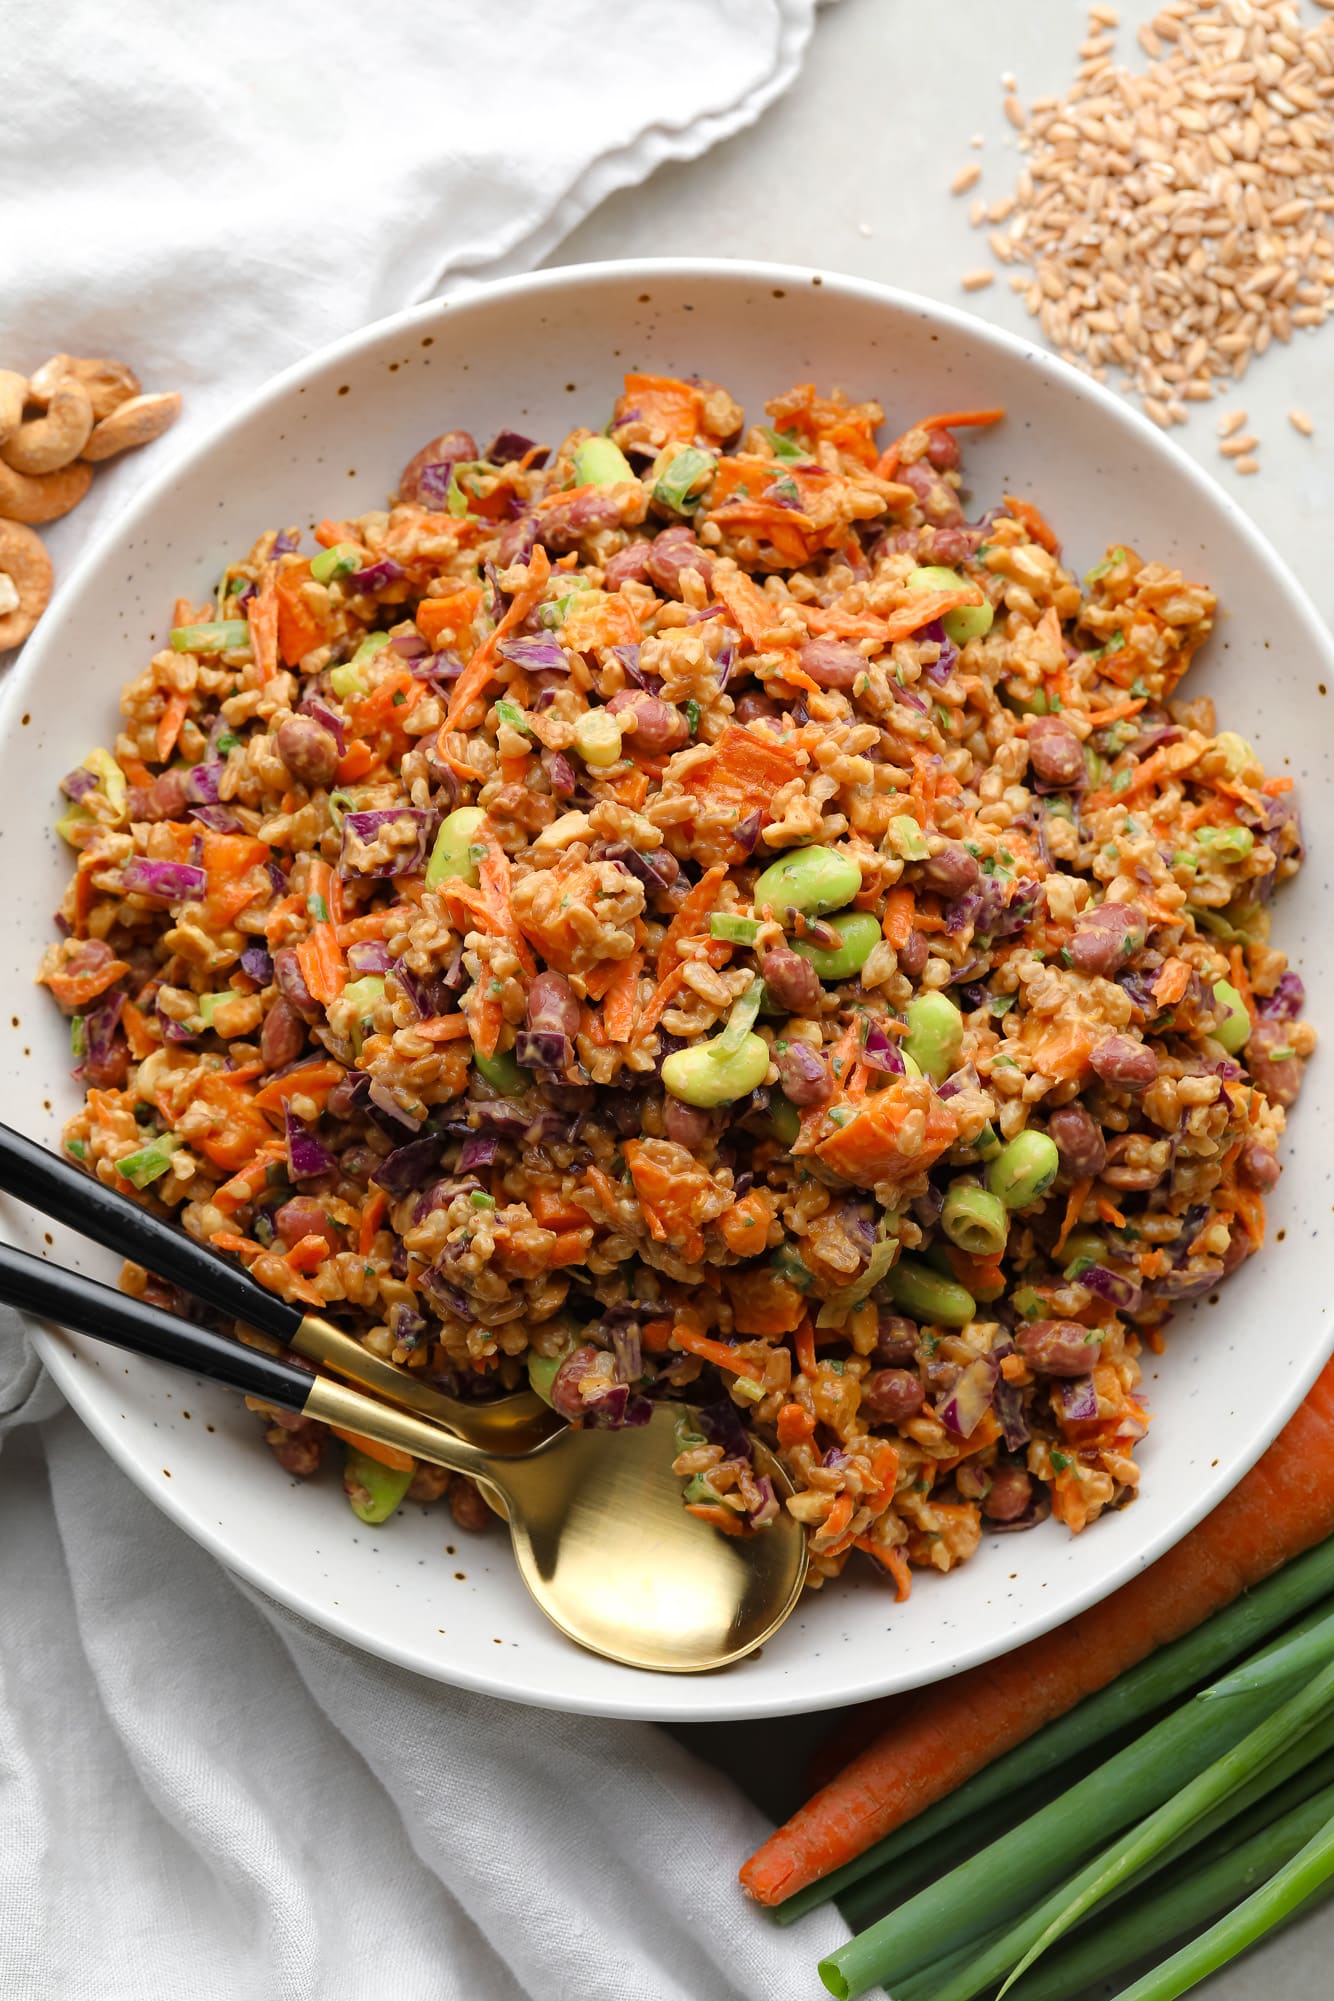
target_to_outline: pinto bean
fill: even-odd
[[[917,978],[925,968],[930,952],[929,943],[925,933],[914,929],[897,953],[898,969],[910,978]]]
[[[568,1419],[582,1417],[587,1407],[579,1388],[585,1377],[594,1369],[599,1357],[599,1350],[589,1342],[574,1349],[561,1364],[551,1384],[551,1403],[558,1414]]]
[[[1146,1090],[1157,1080],[1159,1068],[1158,1059],[1151,1047],[1126,1035],[1112,1035],[1099,1044],[1090,1057],[1091,1067],[1102,1081],[1113,1087],[1136,1093]]]
[[[994,1521],[1010,1522],[1019,1519],[1030,1506],[1032,1497],[1032,1480],[1029,1474],[1020,1467],[1002,1463],[992,1469],[990,1486],[982,1501],[982,1513]]]
[[[618,591],[625,582],[640,582],[645,579],[652,545],[644,541],[633,541],[622,550],[609,557],[604,565],[604,589],[609,592]]]
[[[1107,1146],[1101,1128],[1082,1105],[1072,1104],[1053,1110],[1048,1120],[1048,1133],[1058,1149],[1064,1167],[1076,1180],[1092,1177],[1100,1173],[1106,1164]]]
[[[803,1107],[824,1103],[832,1095],[833,1085],[828,1065],[824,1058],[804,1042],[792,1042],[779,1055],[777,1061],[780,1085],[784,1094],[793,1105]]]
[[[1089,1337],[1089,1330],[1077,1322],[1052,1319],[1023,1322],[1014,1333],[1015,1344],[1023,1359],[1038,1373],[1066,1377],[1088,1374],[1098,1358],[1098,1341]]]
[[[339,759],[336,738],[313,717],[293,714],[284,721],[277,732],[276,745],[280,758],[293,778],[310,789],[327,785],[334,779]]]
[[[342,1240],[336,1227],[329,1219],[321,1203],[309,1196],[296,1196],[283,1203],[274,1216],[275,1228],[289,1249],[307,1235],[319,1235],[323,1238],[331,1254],[342,1248]]]
[[[791,1013],[813,1012],[821,999],[822,989],[818,974],[808,960],[786,947],[776,947],[764,953],[760,966],[767,993],[776,1006]]]
[[[626,689],[613,696],[606,706],[610,714],[633,712],[637,724],[629,737],[630,747],[648,756],[668,754],[682,747],[689,739],[689,724],[682,712],[654,695],[640,689]]]
[[[861,1408],[874,1422],[900,1424],[917,1415],[922,1409],[926,1400],[924,1387],[918,1375],[910,1369],[885,1367],[871,1371],[863,1380]]]
[[[657,590],[667,596],[678,598],[682,597],[681,576],[686,569],[696,570],[707,589],[712,577],[712,561],[698,543],[692,530],[684,526],[678,525],[663,530],[652,542],[646,567],[648,577]]]
[[[934,526],[954,526],[963,523],[963,513],[957,492],[925,458],[900,468],[895,476],[896,483],[907,486],[913,491],[920,511],[927,522]]]
[[[958,470],[961,462],[961,452],[957,439],[950,430],[935,425],[926,431],[926,459],[936,471]]]
[[[962,842],[948,841],[943,843],[922,866],[919,880],[924,887],[952,899],[965,893],[975,885],[981,875],[978,860]]]
[[[449,1506],[456,1525],[467,1532],[474,1533],[486,1528],[492,1519],[491,1512],[477,1487],[465,1478],[455,1477],[450,1483],[448,1491]]]
[[[1057,717],[1036,717],[1030,724],[1027,738],[1029,763],[1036,778],[1046,784],[1060,788],[1068,788],[1081,784],[1087,776],[1081,740],[1069,724]]]
[[[294,1478],[308,1478],[318,1470],[328,1434],[323,1425],[305,1418],[293,1429],[273,1427],[265,1436],[279,1464]]]
[[[147,788],[147,810],[143,817],[155,820],[173,820],[184,817],[189,794],[190,774],[187,770],[176,768],[160,773]]]
[[[264,1019],[260,1041],[261,1058],[269,1069],[276,1070],[296,1060],[306,1043],[305,1025],[297,1011],[284,995],[279,994]]]
[[[1292,1048],[1290,1024],[1262,1020],[1256,1023],[1242,1053],[1245,1064],[1253,1083],[1272,1102],[1288,1108],[1295,1103],[1300,1091],[1305,1064]]]
[[[547,970],[537,975],[529,990],[527,1004],[527,1020],[529,1028],[535,1030],[551,1030],[572,1038],[577,1033],[581,1019],[580,1004],[568,979],[561,972]]]
[[[398,494],[400,501],[427,505],[436,504],[437,498],[432,492],[422,493],[421,477],[428,466],[476,460],[478,455],[474,437],[465,431],[453,431],[439,435],[421,448],[408,462],[400,476]]]
[[[735,706],[735,719],[739,724],[746,725],[757,722],[778,724],[781,720],[781,711],[777,703],[769,696],[753,691],[748,691],[737,700]]]
[[[526,513],[505,524],[500,533],[497,545],[496,562],[499,569],[505,569],[517,562],[526,562],[537,540],[537,523],[535,514]]]
[[[920,562],[953,567],[966,561],[974,553],[977,543],[976,532],[962,525],[926,526],[919,532],[916,551]]]
[[[1238,1177],[1249,1186],[1263,1192],[1269,1191],[1276,1185],[1281,1173],[1281,1166],[1277,1156],[1269,1149],[1254,1140],[1244,1146],[1238,1162]]]
[[[280,947],[273,955],[274,977],[280,993],[289,1001],[297,1014],[309,1024],[322,1020],[324,1010],[309,992],[299,964],[296,947]]]
[[[546,548],[562,552],[574,548],[585,538],[608,529],[621,526],[627,503],[625,491],[604,487],[595,487],[555,503],[538,517],[535,536]]]
[[[81,1067],[81,1080],[86,1086],[101,1090],[117,1089],[124,1085],[129,1070],[129,1051],[124,1039],[117,1034],[104,1054],[96,1056],[91,1054],[84,1056]]]
[[[669,1094],[664,1099],[662,1114],[665,1137],[692,1150],[707,1144],[715,1132],[715,1121],[708,1110],[688,1105]]]
[[[918,1330],[916,1323],[904,1316],[882,1311],[879,1315],[874,1355],[878,1362],[890,1367],[902,1367],[914,1362],[917,1348]]]
[[[1147,933],[1142,914],[1131,905],[1104,903],[1081,915],[1069,948],[1071,963],[1076,971],[1110,978],[1123,968],[1128,960],[1143,947]]]
[[[866,660],[857,647],[845,641],[831,638],[815,638],[803,643],[798,656],[800,668],[822,687],[832,689],[850,689],[866,668]]]
[[[405,1496],[407,1501],[423,1504],[429,1504],[439,1499],[449,1487],[452,1476],[449,1470],[426,1461],[418,1461]]]

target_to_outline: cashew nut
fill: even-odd
[[[0,370],[0,445],[4,444],[18,429],[22,422],[24,405],[29,393],[30,386],[25,378],[13,371]]]
[[[11,520],[0,520],[0,617],[0,653],[16,647],[27,638],[48,604],[51,595],[53,579],[52,565],[40,537],[30,528]]]
[[[82,453],[84,460],[97,464],[126,449],[141,446],[156,439],[173,424],[181,408],[181,397],[176,391],[138,395],[121,404],[107,417],[96,424]]]
[[[140,394],[141,385],[137,376],[125,363],[109,358],[80,358],[58,353],[44,363],[31,380],[29,391],[32,400],[45,408],[61,381],[74,380],[87,392],[91,403],[94,421],[100,421],[131,397]]]
[[[91,467],[79,460],[46,475],[30,476],[14,471],[0,459],[0,517],[6,517],[8,523],[45,523],[64,516],[85,496],[92,479]]]
[[[45,415],[25,421],[0,449],[0,455],[11,469],[24,474],[39,475],[56,471],[77,457],[89,440],[94,424],[91,402],[85,389],[74,380],[64,380],[54,389]]]

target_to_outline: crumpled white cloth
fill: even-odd
[[[0,1314],[0,1996],[16,2001],[554,2001],[793,2001],[819,1992],[814,1961],[846,1932],[828,1913],[781,1932],[736,1893],[732,1871],[766,1826],[729,1783],[654,1728],[514,1708],[419,1679],[360,1654],[242,1586],[148,1504],[66,1410],[11,1314]],[[440,0],[432,7],[351,10],[331,0],[234,0],[226,8],[9,0],[0,45],[0,184],[7,187],[0,365],[33,369],[53,350],[127,358],[149,388],[183,389],[187,412],[168,440],[101,469],[88,502],[45,533],[61,574],[92,525],[250,386],[320,343],[466,275],[495,275],[535,263],[604,196],[669,158],[690,158],[754,118],[792,79],[811,29],[813,0]]]

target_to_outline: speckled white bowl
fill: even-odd
[[[275,380],[214,436],[148,486],[61,592],[6,690],[0,754],[0,853],[10,906],[0,1067],[4,1117],[50,1145],[76,1101],[64,1023],[30,980],[69,866],[50,825],[57,778],[117,728],[117,691],[163,642],[174,596],[208,597],[222,566],[267,526],[380,506],[400,466],[427,436],[461,423],[483,438],[508,425],[545,438],[605,416],[625,369],[707,373],[757,409],[764,397],[805,378],[882,400],[895,428],[930,410],[1003,403],[1009,421],[967,441],[967,472],[980,506],[1006,490],[1037,499],[1080,569],[1121,539],[1218,587],[1225,613],[1190,686],[1216,696],[1221,716],[1299,782],[1313,860],[1281,900],[1278,933],[1319,998],[1334,972],[1328,898],[1334,819],[1326,685],[1334,686],[1331,640],[1292,578],[1233,501],[1134,411],[1045,353],[953,310],[859,281],[797,269],[735,263],[667,261],[567,268],[500,283],[454,303],[426,305],[362,332]],[[763,1654],[711,1678],[637,1674],[576,1650],[540,1619],[513,1573],[504,1536],[461,1537],[444,1510],[406,1509],[381,1529],[357,1523],[331,1474],[309,1485],[286,1481],[232,1395],[93,1343],[45,1330],[39,1347],[72,1403],[130,1476],[193,1536],[266,1592],[364,1648],[430,1676],[513,1699],[600,1714],[700,1721],[816,1710],[928,1682],[996,1654],[1076,1613],[1156,1557],[1216,1503],[1277,1433],[1329,1353],[1330,1162],[1317,1135],[1334,1123],[1331,1069],[1317,1061],[1295,1120],[1266,1250],[1211,1303],[1180,1319],[1146,1383],[1153,1414],[1140,1500],[1075,1540],[1054,1524],[1022,1537],[992,1539],[951,1579],[919,1574],[906,1607],[865,1571],[806,1602]],[[108,1279],[115,1261],[4,1203],[0,1223],[14,1239]]]

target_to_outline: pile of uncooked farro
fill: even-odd
[[[1170,0],[1137,37],[1148,66],[1135,71],[1112,59],[1117,10],[1095,4],[1075,81],[1063,97],[1038,97],[1025,109],[1012,88],[1003,105],[1027,159],[1012,191],[993,203],[977,197],[970,212],[1000,263],[1023,265],[1011,281],[1055,348],[1101,380],[1119,370],[1161,427],[1186,422],[1188,405],[1221,395],[1273,343],[1325,322],[1334,282],[1334,118],[1334,23],[1304,21],[1292,0]],[[1255,470],[1255,441],[1227,451],[1239,471]],[[954,192],[967,192],[979,178],[970,162],[954,177]],[[1295,410],[1293,427],[1309,436],[1310,420]],[[978,289],[986,273],[966,276],[965,288]]]

